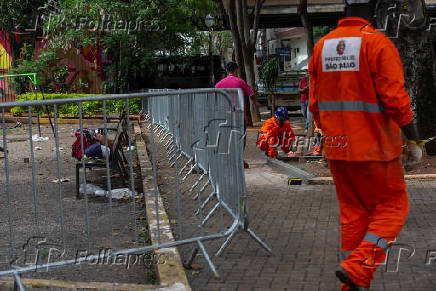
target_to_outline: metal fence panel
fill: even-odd
[[[39,192],[39,182],[36,175],[39,166],[34,157],[34,147],[32,143],[32,122],[31,118],[32,106],[54,106],[54,122],[55,150],[53,154],[58,168],[58,180],[62,178],[57,107],[63,104],[76,104],[78,108],[82,156],[84,152],[84,136],[83,103],[102,101],[105,144],[107,146],[108,125],[106,107],[106,102],[110,100],[125,100],[126,115],[118,130],[125,133],[119,135],[122,146],[130,149],[133,144],[131,133],[131,122],[128,99],[141,98],[142,111],[149,123],[150,135],[151,156],[153,171],[153,189],[155,196],[155,209],[157,224],[157,232],[159,238],[160,228],[158,202],[159,195],[157,161],[159,148],[166,150],[169,162],[175,167],[174,178],[176,182],[177,217],[180,222],[182,214],[181,195],[178,185],[196,170],[200,173],[191,186],[198,204],[197,213],[201,214],[198,221],[200,232],[188,237],[182,234],[180,224],[178,239],[172,242],[161,242],[158,238],[158,244],[148,245],[138,242],[138,229],[137,221],[139,208],[135,199],[131,199],[131,210],[129,216],[133,230],[134,245],[127,248],[116,247],[118,243],[113,231],[114,221],[124,215],[114,211],[111,184],[112,161],[106,155],[105,162],[108,201],[107,208],[108,212],[107,231],[106,235],[111,247],[110,257],[115,257],[120,254],[137,254],[158,249],[193,243],[202,251],[211,268],[215,272],[215,268],[206,251],[202,242],[223,237],[227,239],[217,254],[222,252],[236,232],[242,230],[246,232],[267,250],[272,251],[249,229],[243,161],[244,117],[243,97],[241,89],[198,89],[194,90],[162,90],[143,93],[95,96],[67,99],[2,103],[0,107],[2,112],[3,142],[5,150],[4,167],[4,191],[7,201],[1,210],[8,218],[8,230],[4,229],[3,237],[8,239],[10,263],[16,257],[17,249],[25,242],[28,237],[46,235],[62,243],[65,253],[71,253],[67,230],[67,219],[68,213],[63,204],[64,197],[68,195],[61,184],[56,185],[59,195],[59,219],[56,223],[59,232],[52,232],[52,225],[47,225],[45,215],[48,210],[39,209],[46,197]],[[13,213],[12,208],[16,194],[9,181],[11,164],[8,157],[5,116],[5,109],[14,106],[27,106],[29,113],[29,147],[32,183],[29,188],[33,202],[25,201],[33,206],[33,217],[34,225],[23,230],[13,219],[21,213]],[[98,239],[94,235],[95,214],[99,212],[87,191],[87,176],[85,170],[81,179],[84,187],[83,225],[79,225],[86,238],[75,237],[88,251],[94,247]],[[102,258],[108,255],[99,253],[78,259],[69,259],[63,258],[56,261],[28,266],[10,266],[0,270],[0,276],[7,275],[14,276],[20,285],[20,274],[43,268],[54,268]],[[224,211],[232,218],[229,224],[212,233],[202,231],[214,215],[218,208]],[[132,150],[119,156],[127,168],[125,172],[129,180],[128,187],[134,192],[134,178]],[[84,158],[78,165],[83,171],[87,166]],[[209,188],[213,189],[211,193],[204,190]],[[213,202],[214,207],[207,206]],[[188,161],[182,163],[182,158]],[[185,169],[189,169],[185,175]]]

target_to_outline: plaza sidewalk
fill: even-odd
[[[199,271],[186,271],[192,290],[340,290],[339,284],[333,273],[339,263],[339,250],[340,234],[338,206],[335,194],[334,186],[327,185],[311,186],[287,186],[287,176],[274,171],[266,165],[255,145],[256,131],[249,131],[247,140],[246,159],[251,167],[245,171],[249,197],[248,201],[251,222],[250,227],[274,250],[270,256],[243,232],[239,233],[221,257],[212,257],[221,277],[216,279],[208,268],[204,257],[197,257],[195,262],[203,268]],[[403,231],[397,241],[398,245],[393,248],[387,265],[380,267],[376,274],[371,290],[436,290],[436,181],[421,182],[417,181],[407,185],[410,198],[410,213]],[[221,242],[213,241],[206,246],[211,250],[217,250]],[[189,251],[187,247],[181,247],[181,253],[186,257]],[[432,260],[427,264],[429,251],[434,251]]]

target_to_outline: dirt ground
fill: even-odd
[[[329,171],[326,161],[320,158],[312,161],[301,162],[293,161],[287,161],[290,165],[295,166],[318,177],[331,177],[330,169]],[[423,152],[423,156],[422,163],[414,169],[410,171],[405,172],[406,175],[425,174],[436,174],[436,156],[431,156],[426,153],[424,148]],[[304,129],[303,118],[297,113],[299,112],[294,112],[290,117],[291,126],[294,131],[296,135],[304,135]],[[251,128],[250,131],[256,131],[260,130],[260,128]],[[255,140],[251,141],[255,143]]]
[[[40,263],[58,261],[63,249],[63,243],[60,220],[60,201],[63,208],[66,251],[61,258],[62,260],[79,258],[91,254],[98,254],[102,248],[111,248],[112,233],[114,250],[135,247],[134,225],[137,225],[138,246],[144,245],[143,241],[147,239],[147,231],[145,221],[145,209],[142,200],[135,200],[135,212],[133,212],[133,200],[112,201],[113,223],[113,232],[110,228],[110,216],[109,199],[88,194],[88,199],[76,199],[75,176],[75,159],[71,157],[71,146],[75,140],[74,133],[78,125],[59,124],[61,177],[70,180],[61,184],[62,201],[59,194],[59,185],[53,182],[57,177],[57,168],[55,143],[50,126],[42,125],[42,137],[49,137],[48,141],[33,142],[35,161],[35,177],[37,184],[37,203],[34,207],[34,194],[32,190],[32,168],[31,164],[29,134],[27,126],[6,131],[9,163],[12,226],[13,232],[13,247],[17,260],[15,264],[19,266],[30,266],[38,256]],[[34,277],[47,279],[148,284],[157,282],[154,267],[148,259],[127,267],[125,263],[127,258],[121,258],[116,264],[108,262],[85,263],[49,270],[41,270],[24,274],[23,278]],[[7,197],[5,189],[5,159],[1,153],[0,162],[0,232],[0,271],[9,270],[8,263],[11,249],[8,216]],[[88,183],[96,184],[106,189],[106,169],[94,169],[86,172]],[[136,174],[135,185],[138,193],[142,193],[141,176]],[[112,189],[123,187],[122,183],[116,178],[112,178]],[[88,204],[89,230],[89,253],[86,221],[86,204]],[[94,128],[103,127],[98,123],[85,123],[85,127]],[[136,154],[134,156],[135,173],[138,173]],[[36,225],[35,209],[39,220],[39,232]],[[43,241],[38,252],[36,245]],[[35,126],[32,134],[37,133]],[[3,146],[1,135],[0,145]],[[136,259],[132,256],[131,263]],[[8,128],[14,125],[8,124]],[[114,128],[117,124],[111,124]]]

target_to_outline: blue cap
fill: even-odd
[[[280,120],[284,121],[288,120],[288,112],[286,108],[282,107],[278,107],[275,112],[275,114]]]

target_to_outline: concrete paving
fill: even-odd
[[[246,159],[251,167],[245,171],[249,197],[250,227],[274,250],[270,256],[245,234],[241,233],[237,235],[222,256],[213,258],[221,278],[214,278],[203,257],[197,257],[196,262],[203,268],[199,271],[186,271],[193,290],[340,290],[340,286],[333,273],[340,262],[339,253],[340,231],[338,205],[333,185],[313,185],[287,186],[287,176],[270,168],[260,154],[254,144],[257,132],[249,131],[247,140]],[[424,181],[416,181],[408,183],[408,191],[410,198],[410,211],[406,224],[393,249],[386,265],[382,265],[376,273],[371,290],[436,290],[436,180]],[[215,241],[208,244],[208,249],[216,250],[221,242]],[[186,256],[188,252],[186,248],[180,252]]]
[[[194,263],[198,265],[195,270],[185,270],[192,290],[339,290],[339,285],[333,273],[339,262],[339,219],[338,206],[333,185],[313,185],[287,186],[288,176],[270,168],[255,145],[257,130],[249,130],[245,157],[251,167],[245,171],[249,198],[250,226],[273,250],[271,256],[243,232],[238,233],[221,257],[211,256],[221,277],[216,278],[209,269],[203,256],[198,256]],[[429,180],[424,182],[414,181],[408,184],[411,209],[404,229],[399,238],[388,263],[377,271],[372,290],[436,290],[436,181]],[[107,273],[101,268],[82,268],[74,271],[62,268],[44,276],[52,278],[73,276],[78,280],[90,275],[94,278],[98,276],[99,280],[110,282],[130,282],[141,283],[145,278],[143,270],[132,269],[127,272],[119,272],[115,269]],[[57,186],[50,181],[57,176],[53,158],[53,142],[51,138],[36,155],[39,164],[38,179],[42,181],[41,201],[52,201],[47,197],[56,196]],[[29,165],[24,163],[20,153],[26,155],[24,143],[16,142],[9,147],[13,171],[11,179],[18,183],[17,190],[26,188],[29,184]],[[66,223],[71,227],[78,225],[82,226],[83,214],[75,197],[73,182],[64,185],[66,206],[71,223]],[[65,151],[62,155],[62,174],[74,181],[74,173],[71,166],[72,162],[68,149],[72,142],[72,128],[64,128],[63,139]],[[182,195],[187,202],[183,211],[183,228],[187,237],[189,229],[198,230],[193,220],[196,203],[189,195]],[[47,218],[57,221],[57,212],[50,211],[58,206],[49,204],[41,206]],[[175,171],[169,168],[165,170],[165,163],[159,161],[158,166],[160,172],[166,174],[159,177],[162,183]],[[204,244],[211,255],[217,250],[223,241],[218,239]],[[105,204],[92,200],[90,207],[101,215]],[[169,204],[171,223],[175,223],[174,219],[176,208],[172,200],[164,201]],[[183,258],[189,257],[191,246],[181,246],[179,250]],[[17,223],[26,219],[32,223],[32,212],[30,207]],[[119,205],[118,211],[129,213],[129,205]],[[162,184],[162,192],[172,194],[173,189]],[[32,200],[20,191],[19,195],[20,201]],[[78,235],[69,239],[70,244],[81,241]],[[6,198],[2,197],[2,206],[6,207]],[[7,236],[3,244],[6,251]],[[45,128],[46,137],[51,132]],[[101,231],[94,226],[93,232]],[[4,220],[7,211],[3,208]],[[45,277],[39,272],[38,277]],[[3,222],[2,227],[8,226]]]

